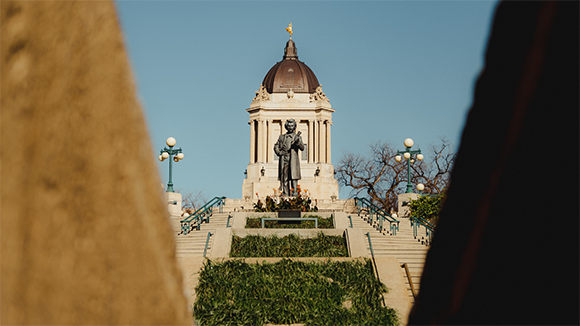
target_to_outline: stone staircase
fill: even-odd
[[[370,232],[370,236],[375,256],[387,256],[396,258],[401,264],[406,263],[409,270],[416,294],[418,294],[420,287],[420,280],[426,255],[429,248],[413,237],[413,231],[408,218],[399,218],[399,230],[395,236],[391,235],[387,232],[381,232],[377,231],[378,225],[376,218],[371,226],[368,216],[363,214],[359,215],[351,213],[353,228],[362,229],[364,234]],[[415,302],[407,276],[406,271],[402,268],[403,273],[411,303]],[[424,230],[422,227],[418,232],[419,241],[424,235]],[[367,236],[365,236],[365,243],[370,257],[370,250]],[[389,224],[385,223],[384,228],[389,229]]]
[[[193,229],[190,233],[186,235],[181,234],[180,220],[183,218],[171,218],[172,227],[175,233],[176,245],[176,257],[183,257],[187,256],[194,257],[203,257],[205,246],[207,239],[208,232],[211,232],[214,236],[217,228],[226,228],[228,216],[231,213],[214,213],[210,218],[210,223],[202,223],[200,230]],[[211,235],[208,245],[206,256],[210,256],[213,243],[215,237]]]
[[[399,218],[400,221],[399,230],[396,235],[392,236],[387,232],[378,232],[378,220],[373,221],[373,225],[370,225],[368,215],[363,214],[359,215],[355,213],[350,215],[352,219],[353,228],[362,230],[363,234],[370,233],[370,236],[375,256],[387,256],[396,258],[401,264],[407,263],[415,291],[418,293],[420,286],[420,280],[425,258],[429,247],[422,244],[414,238],[412,228],[409,219],[405,218]],[[210,223],[203,223],[200,230],[192,230],[188,235],[178,234],[181,232],[180,223],[181,218],[172,218],[172,226],[175,233],[176,245],[176,257],[203,257],[208,231],[215,235],[216,229],[226,227],[228,218],[233,213],[215,213],[210,219]],[[414,298],[405,271],[402,267],[402,271],[405,280],[410,301],[414,304]],[[215,236],[210,236],[206,256],[210,257]],[[367,236],[365,235],[364,240],[367,247],[369,257],[371,254]],[[424,236],[424,229],[421,228],[418,237]],[[388,222],[383,226],[388,229]]]

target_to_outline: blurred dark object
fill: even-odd
[[[409,324],[508,324],[547,325],[579,323],[579,64],[579,2],[506,2],[498,5],[487,49],[484,69],[477,82],[473,102],[464,130],[448,195],[425,266],[419,295],[409,318]]]

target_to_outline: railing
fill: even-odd
[[[370,233],[370,232],[364,234],[368,237],[369,246],[369,250],[370,248],[372,258],[374,258],[374,253],[371,240]]]
[[[380,277],[380,276],[376,262],[373,248],[371,238],[370,232],[368,232],[363,235],[366,235],[368,237],[368,241],[369,245],[368,250],[369,248],[371,252],[371,256],[374,269],[374,273],[377,278],[378,281],[381,282]],[[381,296],[382,298],[383,307],[386,307],[385,299],[384,296]]]
[[[410,287],[413,297],[414,298],[416,299],[416,293],[414,287],[409,270],[407,264],[408,263],[404,263],[400,266],[403,267],[405,269],[406,275],[408,279]]]
[[[208,232],[204,249],[203,257],[207,257],[206,256],[207,251],[210,238],[213,234],[210,232]]]
[[[428,245],[432,244],[431,243],[432,237],[434,233],[435,226],[430,223],[425,219],[421,217],[417,217],[411,216],[410,219],[411,225],[413,228],[413,234],[414,238],[421,242],[421,239],[418,239],[418,228],[421,226],[425,227],[426,234],[424,238],[423,244]]]
[[[201,223],[205,222],[209,223],[212,215],[214,206],[217,206],[219,209],[219,213],[223,213],[223,206],[225,202],[226,197],[214,197],[195,212],[184,219],[180,221],[181,225],[181,234],[186,235],[191,232],[191,227],[192,223],[196,222],[196,229],[200,231]]]
[[[230,220],[232,217],[232,215],[228,215],[227,224],[226,223],[226,228],[229,228],[230,226]]]
[[[348,215],[348,217],[350,221],[350,228],[353,228],[352,218],[351,215]]]
[[[372,225],[374,220],[374,214],[377,217],[380,231],[384,230],[383,225],[383,221],[385,220],[389,222],[390,232],[391,235],[396,235],[397,231],[399,231],[399,221],[394,218],[390,215],[377,206],[367,199],[363,198],[355,197],[355,206],[356,204],[358,214],[360,214],[365,205],[369,214],[369,221]]]

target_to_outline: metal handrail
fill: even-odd
[[[214,235],[210,232],[208,232],[204,249],[203,257],[206,257],[206,254],[208,246],[209,240],[211,236],[212,235]]]
[[[225,202],[226,197],[215,197],[209,201],[193,213],[184,219],[180,221],[181,226],[182,234],[186,235],[191,232],[191,224],[196,221],[196,229],[200,230],[201,225],[204,221],[208,224],[213,213],[213,209],[214,205],[217,205],[221,214],[223,211],[223,206]]]
[[[192,217],[192,216],[196,215],[209,207],[210,207],[216,204],[220,206],[226,203],[224,202],[226,198],[226,197],[214,197],[209,201],[193,213],[183,220],[181,221],[186,221]],[[224,208],[220,209],[220,213],[221,213],[223,209]]]
[[[375,258],[374,252],[371,239],[370,232],[365,233],[365,234],[368,238],[369,246],[370,251],[371,249],[371,256],[373,264],[374,269],[374,273],[377,278],[378,281],[381,282],[379,273]],[[382,302],[384,307],[386,307],[385,299],[383,295],[382,297]]]
[[[348,217],[350,221],[350,228],[353,228],[352,219],[351,215],[348,215]]]
[[[425,245],[430,245],[434,231],[434,226],[423,218],[411,216],[410,218],[411,224],[413,228],[413,235],[416,240],[418,235],[417,229],[419,225],[421,225],[425,227],[426,235],[426,241]]]
[[[391,216],[391,215],[387,213],[369,200],[365,198],[355,197],[355,206],[356,204],[358,214],[360,214],[364,204],[369,212],[369,217],[371,225],[373,222],[373,215],[376,214],[379,220],[379,228],[383,231],[383,222],[385,219],[389,222],[390,230],[390,235],[396,235],[397,231],[399,231],[399,221]]]
[[[374,259],[374,253],[371,240],[370,233],[370,232],[364,234],[367,235],[369,244],[369,249],[371,250],[371,254]]]
[[[405,269],[406,273],[410,286],[413,297],[414,298],[416,298],[416,294],[412,280],[410,274],[407,264],[408,263],[404,263],[400,266],[403,267]]]
[[[422,224],[430,228],[433,232],[435,228],[435,226],[434,225],[429,222],[429,221],[422,217],[416,216],[414,218],[421,222],[422,222]]]

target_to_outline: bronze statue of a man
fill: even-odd
[[[297,180],[301,180],[300,165],[300,159],[299,150],[304,151],[304,145],[301,136],[301,132],[295,133],[297,125],[293,118],[285,122],[286,134],[280,135],[274,147],[275,154],[279,156],[278,173],[278,179],[280,182],[280,191],[286,196],[297,196]]]

